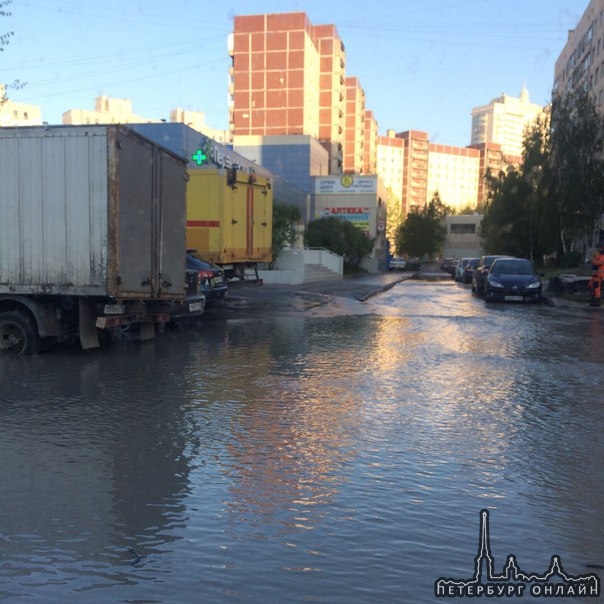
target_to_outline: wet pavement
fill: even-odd
[[[245,285],[231,287],[226,308],[235,309],[262,310],[269,309],[273,312],[298,312],[311,311],[327,305],[336,307],[344,305],[352,312],[362,312],[362,303],[379,293],[386,291],[401,282],[415,277],[417,273],[405,272],[384,272],[330,280],[323,280],[309,283],[294,285],[277,284],[273,285]]]
[[[451,279],[412,279],[404,273],[365,276],[333,284],[251,288],[224,313],[212,313],[195,328],[169,331],[144,344],[123,343],[88,352],[72,348],[24,358],[0,357],[0,602],[104,602],[209,603],[324,602],[331,604],[436,603],[435,582],[441,577],[471,580],[479,544],[479,513],[490,512],[490,552],[497,573],[512,553],[524,571],[544,573],[556,553],[569,575],[604,574],[604,473],[603,321],[598,313],[546,305],[488,305]],[[518,602],[534,602],[527,589]]]
[[[364,314],[369,311],[363,303],[376,295],[387,291],[398,283],[411,279],[418,279],[452,281],[452,277],[447,273],[440,270],[437,265],[426,265],[418,272],[395,271],[361,275],[294,285],[279,284],[231,286],[226,309],[239,310],[281,312],[307,312],[312,315],[349,313],[354,314]],[[586,301],[548,291],[547,284],[544,282],[543,302],[547,305],[562,308],[584,308],[588,311],[594,310]],[[469,285],[458,285],[469,290]]]

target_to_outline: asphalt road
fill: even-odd
[[[237,310],[246,309],[252,311],[277,312],[298,312],[311,311],[314,315],[321,309],[321,314],[360,313],[369,312],[362,303],[378,293],[388,290],[396,284],[407,279],[415,278],[436,279],[453,279],[448,273],[443,273],[437,265],[423,265],[420,272],[395,271],[361,275],[294,285],[230,285],[228,300],[226,306],[226,310]],[[544,302],[552,306],[563,307],[594,309],[582,300],[574,300],[568,296],[560,296],[547,290],[547,283],[544,283]]]
[[[347,305],[350,310],[375,295],[392,287],[397,283],[413,277],[417,273],[405,272],[386,272],[329,280],[325,280],[295,285],[231,285],[226,308],[235,309],[246,308],[250,310],[260,310],[278,312],[305,311],[327,305]]]

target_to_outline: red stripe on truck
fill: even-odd
[[[220,227],[220,221],[214,220],[187,220],[187,227]]]

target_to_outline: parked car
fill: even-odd
[[[407,265],[407,263],[405,259],[401,257],[395,256],[390,261],[389,266],[389,270],[405,270]]]
[[[206,299],[206,306],[210,306],[226,299],[228,291],[223,269],[216,265],[206,261],[200,257],[194,252],[188,251],[186,258],[186,266],[187,272],[192,271],[196,273],[200,288],[204,294]]]
[[[493,261],[485,282],[485,301],[536,302],[541,300],[542,294],[542,282],[531,260],[520,258],[501,258]]]
[[[472,281],[473,275],[481,259],[477,257],[475,258],[467,258],[468,261],[461,275],[460,282],[464,284],[470,284]]]
[[[509,256],[495,255],[485,255],[481,257],[478,265],[474,271],[472,276],[471,287],[471,291],[479,297],[484,296],[484,288],[486,280],[486,277],[493,262],[499,258],[509,258]]]
[[[440,267],[442,271],[447,272],[453,276],[454,276],[456,259],[454,258],[444,258],[443,262],[441,263]]]
[[[462,275],[465,267],[470,259],[466,257],[461,257],[455,264],[454,280],[457,282],[461,282]]]
[[[206,304],[206,297],[204,293],[200,278],[197,270],[186,269],[186,295],[184,301],[173,303],[170,313],[170,322],[179,322],[185,319],[192,319],[200,316],[204,313]]]

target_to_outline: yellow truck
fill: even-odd
[[[224,269],[227,279],[248,279],[252,273],[257,280],[257,264],[270,262],[272,258],[272,220],[273,192],[271,179],[242,170],[209,167],[189,168],[188,175],[186,213],[186,234],[187,248],[195,250],[205,259],[219,265]]]

